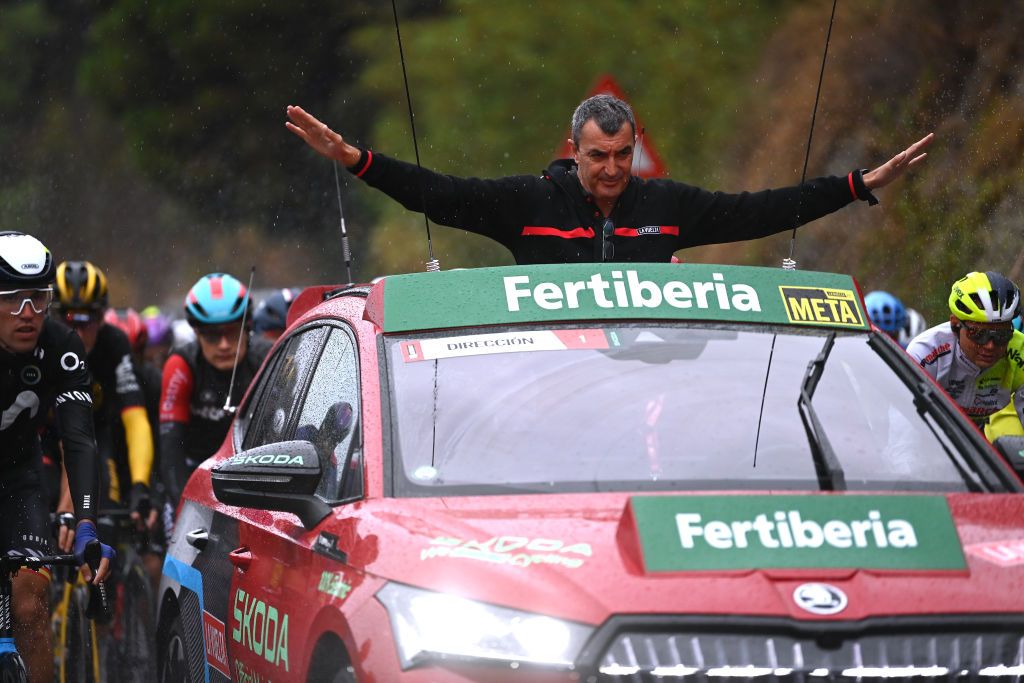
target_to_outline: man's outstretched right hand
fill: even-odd
[[[298,106],[290,105],[286,109],[286,113],[290,121],[286,122],[286,128],[301,138],[312,148],[326,158],[338,161],[347,167],[355,165],[359,160],[361,153],[359,149],[345,142],[341,135],[333,131],[325,124]]]

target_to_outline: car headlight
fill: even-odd
[[[403,670],[428,660],[449,658],[570,667],[592,632],[592,627],[532,613],[496,606],[459,597],[389,582],[376,596],[388,610]]]

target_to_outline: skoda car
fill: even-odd
[[[162,681],[588,681],[979,679],[1024,676],[1024,495],[1008,455],[993,449],[936,385],[890,339],[869,325],[856,283],[844,275],[711,265],[580,264],[497,268],[390,276],[371,286],[308,288],[292,306],[289,325],[246,395],[222,449],[194,473],[183,495],[159,595],[158,646]]]

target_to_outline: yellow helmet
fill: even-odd
[[[952,314],[961,320],[980,322],[1011,322],[1017,314],[1020,303],[1020,291],[1014,283],[999,273],[989,271],[985,272],[971,272],[953,284],[949,300],[949,307]]]
[[[61,311],[104,311],[108,305],[108,289],[106,277],[101,270],[88,261],[66,261],[59,264],[56,271],[56,299],[55,304]]]

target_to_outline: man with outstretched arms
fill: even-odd
[[[49,515],[41,474],[42,463],[38,432],[49,409],[53,407],[76,515],[74,549],[87,579],[97,583],[106,579],[115,551],[100,543],[102,559],[95,573],[84,563],[85,547],[97,541],[95,516],[98,499],[97,455],[92,420],[92,401],[85,349],[73,331],[45,315],[53,298],[54,265],[49,251],[35,238],[18,232],[1,232],[0,237],[0,437],[0,466],[4,471],[0,481],[0,553],[44,555],[51,553]],[[53,653],[48,605],[48,573],[23,570],[12,581],[16,641],[33,681],[50,683],[53,677]]]
[[[1015,284],[998,272],[970,272],[953,284],[949,298],[950,317],[948,322],[928,329],[910,342],[907,351],[978,425],[984,425],[990,417],[1008,405],[1012,394],[1024,384],[1024,334],[1014,330],[1012,323],[1020,305],[1020,292]]]
[[[286,126],[320,154],[343,164],[350,172],[413,211],[423,212],[436,222],[493,238],[510,250],[518,264],[577,262],[668,262],[676,250],[706,244],[732,242],[771,235],[817,219],[857,200],[878,203],[871,192],[888,184],[927,157],[923,151],[933,140],[931,133],[874,170],[855,170],[847,175],[811,179],[800,186],[750,193],[730,194],[710,191],[666,179],[646,180],[630,175],[637,141],[635,118],[628,104],[610,95],[597,95],[581,102],[571,119],[571,159],[556,160],[542,175],[481,179],[443,175],[347,144],[337,133],[298,106],[288,106]]]
[[[224,273],[214,273],[201,277],[190,290],[185,301],[186,317],[197,333],[195,341],[173,350],[164,366],[160,408],[160,444],[162,477],[169,496],[175,506],[192,471],[221,446],[234,413],[225,406],[229,396],[233,404],[239,402],[272,345],[270,341],[251,334],[251,302],[246,287],[236,278]]]
[[[152,529],[157,517],[157,511],[151,502],[150,487],[154,455],[154,438],[127,336],[121,329],[105,321],[109,295],[106,275],[89,261],[65,261],[58,265],[56,272],[56,298],[54,306],[57,317],[77,333],[85,348],[93,384],[94,431],[105,468],[101,473],[104,497],[114,503],[125,503],[137,524]]]

